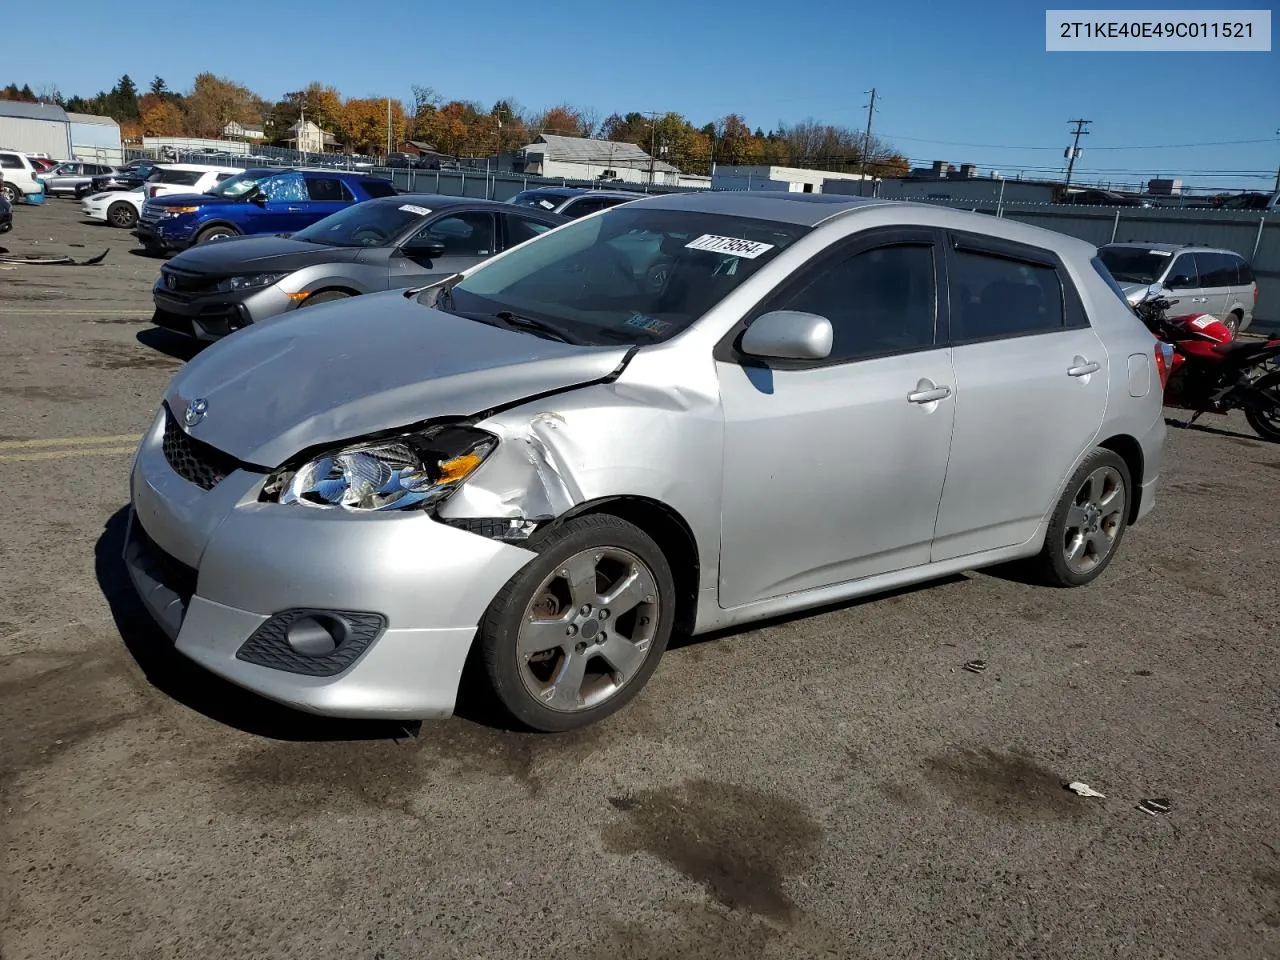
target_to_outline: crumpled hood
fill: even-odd
[[[295,271],[314,264],[355,261],[368,247],[337,247],[274,236],[259,235],[227,238],[216,242],[196,245],[169,259],[168,264],[177,269],[212,275],[226,275],[265,272]]]
[[[313,445],[341,442],[439,416],[466,416],[538,394],[597,381],[615,371],[627,356],[628,347],[570,345],[488,325],[425,307],[395,290],[317,306],[239,331],[201,351],[170,383],[164,398],[180,421],[190,401],[204,399],[207,414],[188,433],[245,462],[271,468]]]

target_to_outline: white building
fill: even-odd
[[[263,126],[242,124],[234,120],[229,122],[224,126],[223,135],[228,138],[248,140],[265,140],[265,131]]]
[[[521,150],[522,168],[516,171],[533,176],[579,180],[618,180],[626,182],[679,185],[683,174],[669,163],[653,158],[638,146],[630,143],[544,134]]]
[[[69,123],[73,157],[77,160],[117,166],[124,163],[124,152],[119,122],[109,117],[76,113],[67,113]]]
[[[69,160],[74,156],[72,148],[71,124],[65,111],[55,104],[34,103],[0,100],[0,146],[28,154],[43,155],[55,160]]]
[[[757,190],[821,193],[826,182],[833,181],[859,181],[873,178],[857,174],[770,165],[717,165],[713,171],[711,181],[712,189],[745,191]]]
[[[291,136],[284,139],[293,148],[306,153],[321,153],[337,147],[337,141],[335,136],[324,131],[313,121],[296,121],[289,129]]]

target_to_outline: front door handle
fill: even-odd
[[[1200,303],[1207,302],[1208,298],[1206,297],[1195,297],[1197,298],[1192,298],[1191,302],[1196,303]]]
[[[1087,362],[1081,357],[1076,357],[1073,366],[1068,369],[1067,374],[1073,377],[1081,377],[1089,375],[1099,370],[1101,365],[1097,362]]]
[[[917,389],[907,395],[907,400],[912,403],[923,404],[934,402],[944,399],[950,395],[951,391],[948,386],[926,386],[922,383],[917,385]]]
[[[287,212],[298,212],[302,210],[302,208],[297,206],[291,206],[287,207]]]

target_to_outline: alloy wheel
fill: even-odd
[[[637,555],[619,548],[605,547],[583,551],[570,557],[540,584],[525,611],[518,632],[516,648],[522,682],[531,695],[550,709],[563,712],[590,710],[613,697],[638,673],[648,657],[662,615],[654,573]]]
[[[1063,542],[1064,557],[1068,568],[1076,574],[1087,574],[1105,560],[1112,550],[1125,522],[1126,492],[1121,474],[1113,466],[1101,466],[1089,474],[1078,489],[1067,514]]]

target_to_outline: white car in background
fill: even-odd
[[[145,198],[145,184],[126,191],[111,191],[92,195],[82,200],[82,214],[86,219],[105,222],[119,228],[130,229],[137,223]]]
[[[112,226],[130,230],[136,225],[144,202],[153,197],[177,194],[196,194],[205,192],[217,184],[244,171],[239,168],[196,164],[161,164],[143,185],[128,191],[110,191],[89,196],[82,201],[82,213],[87,219],[106,222]]]

